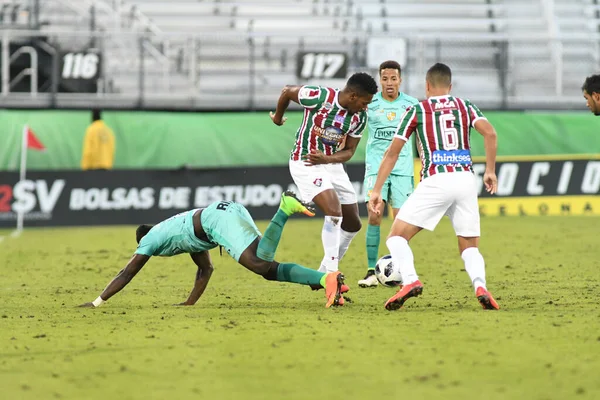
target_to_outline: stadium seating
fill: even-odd
[[[592,40],[573,39],[558,47],[547,38],[559,35],[586,35],[598,32],[600,25],[600,7],[592,0],[393,0],[263,0],[253,1],[231,0],[98,0],[96,4],[105,3],[97,23],[102,30],[113,31],[113,21],[118,21],[121,32],[150,32],[144,45],[145,93],[149,96],[168,96],[178,93],[214,97],[229,96],[232,107],[248,105],[247,92],[253,92],[259,107],[273,104],[282,84],[300,82],[295,74],[297,53],[302,50],[347,52],[351,72],[365,69],[365,47],[369,37],[408,37],[407,62],[405,68],[405,91],[422,97],[424,69],[438,60],[451,65],[455,73],[455,87],[462,95],[486,101],[491,106],[499,106],[504,96],[514,99],[546,95],[551,98],[562,95],[577,96],[581,79],[598,65],[598,48]],[[124,35],[122,39],[112,38],[107,49],[107,71],[117,92],[135,94],[139,91],[140,43],[135,37]],[[43,18],[49,24],[44,28],[78,29],[90,22],[83,17],[91,0],[43,0]],[[560,88],[554,84],[562,79]]]

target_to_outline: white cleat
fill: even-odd
[[[374,287],[378,286],[379,283],[375,275],[373,274],[367,276],[363,279],[358,281],[358,286],[363,288],[370,287]]]

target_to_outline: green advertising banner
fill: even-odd
[[[171,169],[186,166],[192,167],[255,166],[286,165],[293,145],[295,132],[301,121],[301,112],[289,112],[287,121],[281,128],[272,123],[267,112],[227,113],[128,112],[120,111],[107,111],[102,114],[105,122],[114,130],[116,138],[116,155],[115,168],[138,168]],[[600,153],[600,120],[588,112],[574,113],[540,112],[486,112],[487,117],[497,129],[499,137],[498,156],[531,156],[568,154],[579,155]],[[91,113],[86,111],[43,110],[39,111],[1,110],[0,115],[1,137],[0,144],[0,170],[18,171],[23,126],[27,124],[47,149],[42,152],[29,150],[27,166],[32,170],[79,169],[84,133],[91,121]],[[472,131],[473,156],[483,156],[483,142],[481,136]],[[351,163],[364,163],[364,139]]]

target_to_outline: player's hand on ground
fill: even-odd
[[[377,192],[372,192],[370,196],[368,206],[371,212],[375,213],[377,215],[381,214],[380,213],[380,209],[382,202],[381,194]]]
[[[276,114],[274,112],[270,112],[270,117],[275,124],[279,126],[283,125],[287,120],[287,117],[285,117],[277,118]]]
[[[95,308],[94,304],[91,302],[86,302],[88,303],[84,303],[76,307],[83,308]]]
[[[308,166],[323,164],[327,164],[327,157],[323,152],[319,151],[311,150],[312,151],[308,154],[304,156],[304,164]]]
[[[174,304],[174,306],[190,306],[194,304],[190,304],[186,302],[181,302],[183,303]]]
[[[484,175],[483,180],[485,185],[486,191],[490,193],[491,194],[495,194],[497,191],[498,183],[496,174],[493,172],[485,172]]]

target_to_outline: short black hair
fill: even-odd
[[[398,70],[399,75],[401,75],[402,71],[400,64],[397,62],[392,60],[388,60],[381,63],[379,67],[379,71],[380,75],[383,69],[394,69]]]
[[[154,225],[144,224],[137,226],[136,233],[136,240],[138,244],[145,235],[151,230]]]
[[[452,82],[452,73],[450,67],[445,64],[441,63],[435,63],[427,72],[426,79],[432,86],[437,87],[449,87]]]
[[[92,121],[102,120],[101,119],[101,110],[99,109],[93,109],[92,112]]]
[[[359,72],[352,75],[348,80],[346,85],[347,87],[360,95],[367,95],[365,94],[375,95],[378,91],[377,83],[372,76],[367,73]]]
[[[590,95],[593,93],[599,93],[600,95],[600,74],[596,74],[598,75],[592,75],[586,78],[584,83],[582,87],[582,91],[584,91]]]

